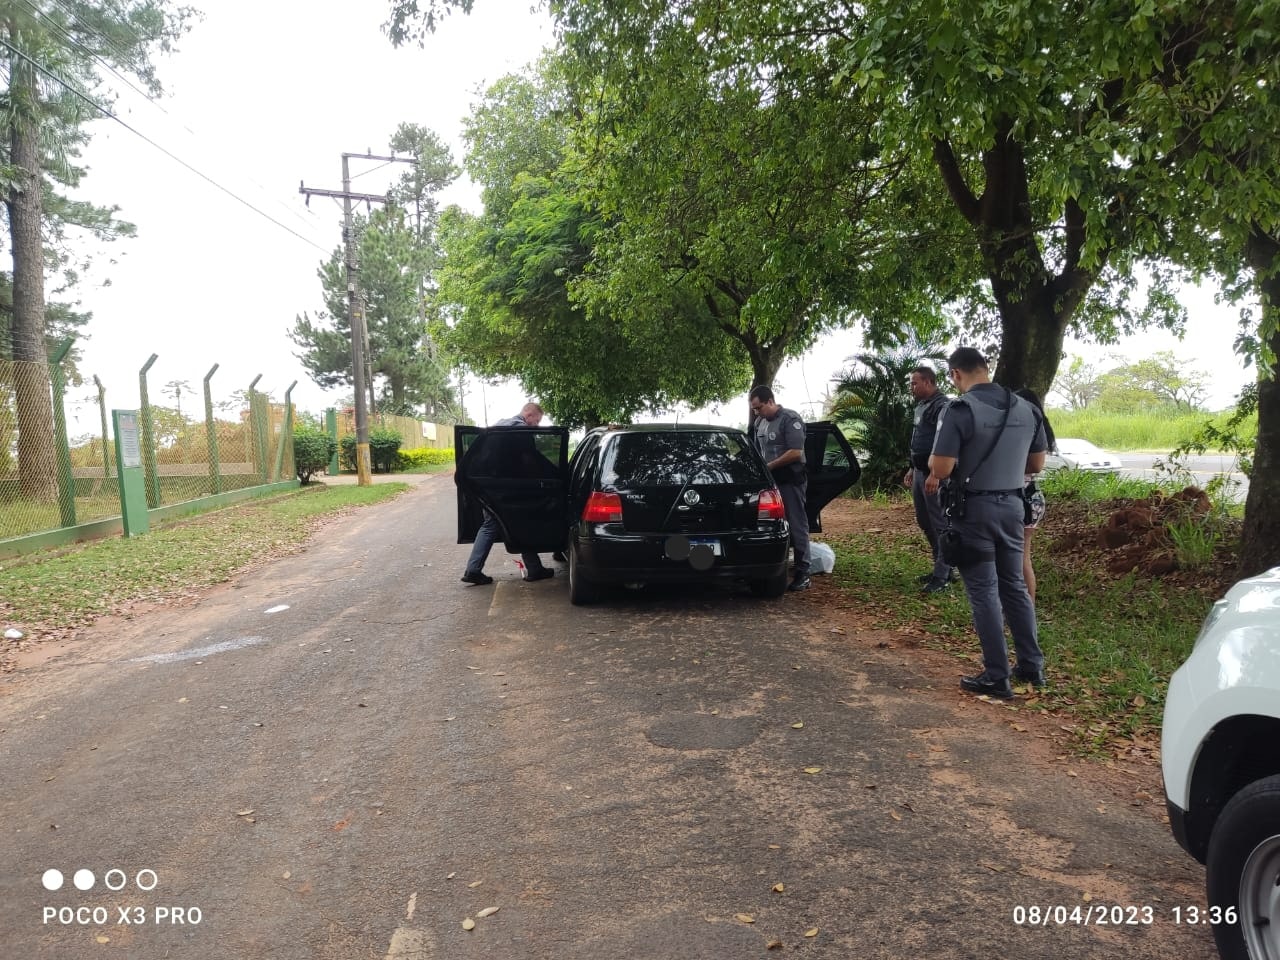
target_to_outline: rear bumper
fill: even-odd
[[[767,579],[784,573],[789,545],[789,533],[784,523],[775,528],[750,534],[704,534],[720,541],[722,553],[707,570],[696,570],[687,560],[674,560],[666,556],[667,534],[612,534],[601,531],[601,525],[575,531],[580,576],[585,580],[603,583],[715,581],[740,579],[755,580]]]

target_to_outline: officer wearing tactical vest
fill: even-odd
[[[964,495],[963,511],[952,510],[951,525],[959,533],[963,552],[959,565],[982,650],[984,667],[980,674],[961,678],[962,689],[1003,699],[1013,697],[1004,627],[1007,620],[1018,660],[1012,678],[1038,686],[1044,685],[1043,655],[1038,644],[1035,611],[1024,580],[1022,563],[1024,512],[1022,493],[1025,475],[1042,470],[1047,444],[1042,420],[1031,405],[1003,387],[990,382],[987,361],[977,350],[962,346],[948,357],[949,373],[962,396],[948,404],[938,425],[925,488],[929,495],[936,494],[943,479],[960,488]]]
[[[919,365],[910,372],[910,393],[916,401],[909,450],[910,464],[902,482],[911,489],[917,523],[929,543],[933,565],[932,570],[919,578],[924,593],[933,593],[946,589],[955,578],[955,570],[942,558],[938,535],[945,527],[945,519],[937,496],[926,496],[925,483],[929,472],[928,459],[932,452],[937,426],[942,410],[950,399],[937,388],[935,371],[929,366]]]
[[[810,564],[808,522],[806,509],[807,475],[804,447],[806,434],[805,423],[799,414],[778,404],[770,387],[761,385],[753,388],[749,395],[750,410],[756,416],[755,437],[757,446],[777,484],[782,497],[794,555],[793,578],[786,589],[793,591],[807,590],[810,585],[809,570]]]

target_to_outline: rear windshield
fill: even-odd
[[[742,434],[713,431],[691,431],[666,433],[625,433],[616,435],[606,451],[602,473],[602,486],[624,487],[696,484],[767,484],[771,483],[762,464]]]

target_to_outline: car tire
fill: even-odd
[[[1280,918],[1277,913],[1275,890],[1280,881],[1280,776],[1270,776],[1247,786],[1230,799],[1215,823],[1209,844],[1206,881],[1210,917],[1215,913],[1225,921],[1213,924],[1213,932],[1220,955],[1225,960],[1275,960],[1280,957]]]
[[[787,575],[785,567],[775,576],[764,579],[750,581],[749,586],[753,594],[759,597],[771,599],[776,599],[784,595],[787,585]]]
[[[599,589],[597,585],[585,580],[582,575],[578,549],[575,544],[571,543],[568,550],[569,582],[569,597],[572,604],[579,606],[587,605],[596,601],[599,596]]]

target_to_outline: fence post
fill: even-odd
[[[104,474],[104,485],[112,476],[107,417],[105,402],[105,388],[96,373],[93,378],[98,392],[98,400],[100,409],[101,425],[102,455]]]
[[[328,476],[335,476],[339,474],[339,458],[337,412],[335,408],[328,408],[325,413],[325,422],[327,431],[334,442],[334,452],[331,457],[326,472]]]
[[[210,380],[219,367],[219,363],[215,363],[203,379],[207,446],[209,465],[209,472],[211,493],[215,495],[221,493],[221,485],[219,455],[211,392]]]
[[[147,373],[158,357],[154,352],[139,372],[140,394],[141,439],[145,476],[146,497],[148,508],[160,507],[160,487],[155,448],[153,420],[148,394]]]
[[[279,443],[277,447],[277,454],[272,479],[275,483],[281,481],[286,443],[291,443],[292,433],[292,412],[290,395],[297,383],[295,379],[286,390],[284,396],[285,414]]]
[[[250,383],[246,392],[247,401],[249,406],[247,418],[244,422],[246,427],[245,437],[246,441],[245,458],[253,467],[256,474],[258,465],[257,454],[258,449],[257,438],[257,406],[255,400],[255,387],[263,375],[259,373]]]
[[[76,525],[75,496],[75,482],[70,459],[69,442],[67,434],[65,407],[65,374],[62,368],[62,363],[73,344],[73,338],[66,338],[58,343],[50,360],[50,376],[51,380],[58,483],[58,496],[61,526],[67,527]]]
[[[250,424],[253,447],[253,456],[256,466],[256,473],[259,484],[266,484],[268,475],[266,426],[264,413],[265,397],[254,388],[263,375],[259,373],[249,385],[250,415]]]

